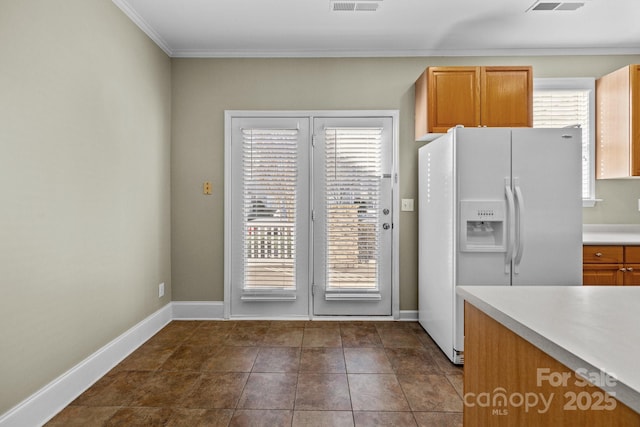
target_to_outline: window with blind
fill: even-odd
[[[242,129],[243,201],[242,215],[243,226],[244,291],[296,290],[295,280],[296,224],[298,164],[298,129],[261,129]]]
[[[326,206],[325,226],[326,234],[326,291],[355,290],[378,290],[378,263],[380,214],[380,180],[382,175],[381,148],[383,128],[342,128],[330,127],[325,129],[325,176],[324,195]]]
[[[582,130],[582,196],[585,206],[592,206],[595,199],[595,157],[594,146],[595,130],[595,103],[594,99],[595,87],[594,79],[534,79],[533,111],[533,127],[560,127],[579,126]]]

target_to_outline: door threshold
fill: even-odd
[[[389,315],[389,316],[384,315],[378,316],[356,316],[358,315],[350,316],[346,316],[314,316],[309,320],[314,321],[392,321],[397,320],[393,316]]]
[[[265,316],[232,316],[227,319],[230,320],[238,321],[251,320],[280,321],[356,321],[403,321],[400,319],[395,319],[392,315],[386,316],[387,315],[379,316],[335,316],[329,315],[327,316],[287,316],[283,317]]]

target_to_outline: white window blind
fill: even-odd
[[[325,188],[327,245],[326,292],[357,289],[363,291],[378,290],[378,242],[380,206],[380,183],[382,171],[381,149],[382,145],[382,128],[325,128],[326,152]]]
[[[298,129],[242,129],[243,147],[243,208],[244,290],[264,292],[282,290],[295,290],[296,206],[296,194],[298,170],[297,162],[298,152]]]
[[[593,79],[537,79],[533,99],[533,127],[566,127],[579,125],[582,130],[582,199],[587,200],[594,200],[594,164],[593,141],[595,136],[593,133],[594,121]]]

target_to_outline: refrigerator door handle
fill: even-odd
[[[511,264],[513,257],[515,242],[515,206],[514,195],[511,186],[511,181],[509,177],[505,177],[505,192],[508,208],[508,215],[507,222],[508,226],[507,243],[507,250],[505,258],[505,274],[511,274]]]
[[[520,263],[522,259],[524,247],[524,234],[523,232],[524,228],[525,207],[522,192],[519,183],[519,178],[514,178],[515,197],[517,209],[517,220],[516,243],[517,251],[514,260],[514,274],[519,274],[520,268]]]

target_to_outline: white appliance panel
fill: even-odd
[[[520,206],[516,228],[519,232],[518,243],[514,259],[512,285],[582,285],[582,205],[581,186],[582,174],[580,161],[568,161],[568,159],[581,159],[581,130],[576,128],[564,129],[514,129],[512,139],[513,186],[517,196],[519,190],[523,200],[519,201],[516,196],[516,205]]]
[[[453,171],[454,147],[450,133],[419,149],[419,260],[421,267],[419,271],[419,322],[426,329],[437,344],[452,358],[454,329],[455,279],[454,257],[455,213],[454,191],[455,187],[455,175]]]
[[[455,130],[456,168],[455,173],[458,177],[457,190],[457,209],[460,210],[466,200],[478,202],[487,201],[505,203],[505,179],[509,179],[511,172],[510,144],[511,130],[507,128],[459,128]],[[497,252],[473,252],[461,250],[458,238],[457,247],[457,285],[510,285],[510,275],[505,272],[505,250]],[[467,230],[467,222],[461,217],[458,225],[460,234]]]

